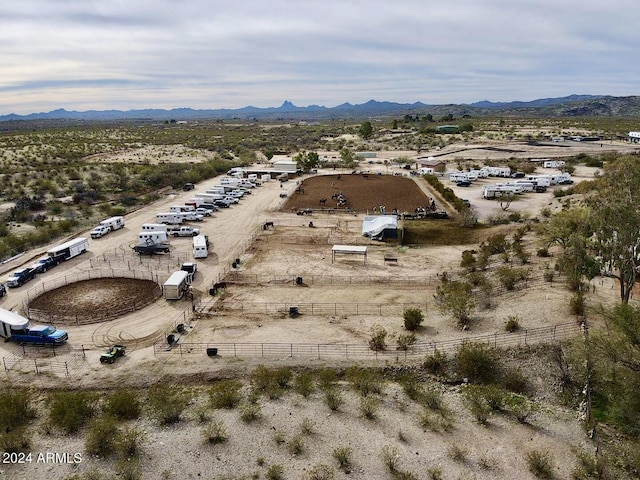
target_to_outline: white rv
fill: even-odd
[[[207,235],[199,234],[193,238],[193,254],[195,259],[202,258],[208,258],[208,244],[209,244]]]
[[[181,299],[188,288],[188,283],[189,273],[182,270],[174,272],[163,285],[163,290],[164,298],[168,300],[176,300]]]
[[[453,182],[465,181],[469,181],[469,178],[467,174],[462,172],[454,172],[449,174],[449,180]]]
[[[184,220],[181,214],[174,212],[166,212],[162,213],[158,213],[156,216],[157,222],[170,225],[177,225],[182,224]]]
[[[47,250],[47,255],[57,261],[68,260],[85,252],[88,251],[89,241],[85,238],[76,238],[51,249]]]
[[[124,227],[125,225],[124,217],[122,216],[115,216],[104,220],[100,222],[100,225],[106,226],[106,227],[110,228],[111,232],[116,230]]]
[[[160,224],[157,223],[153,224],[143,224],[142,227],[142,231],[162,231],[166,233],[167,231],[167,225],[165,224]]]
[[[564,166],[565,166],[565,161],[557,160],[548,160],[543,163],[544,168],[560,168]]]

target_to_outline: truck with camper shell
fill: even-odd
[[[186,237],[190,236],[194,237],[200,234],[200,233],[199,229],[188,226],[182,226],[176,229],[170,230],[171,235],[175,236],[176,237]]]
[[[52,248],[47,251],[47,255],[59,263],[59,262],[68,260],[88,251],[89,244],[88,239],[82,237],[74,239]]]

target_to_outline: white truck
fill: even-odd
[[[202,258],[208,258],[208,250],[209,244],[208,235],[200,234],[193,237],[193,255],[195,259]]]
[[[195,212],[196,211],[185,211],[183,212],[174,212],[177,214],[183,217],[183,221],[196,221],[201,222],[204,218],[204,216]]]
[[[199,229],[188,226],[181,226],[181,227],[173,229],[170,230],[171,235],[175,236],[176,237],[196,236],[200,234],[200,233]]]
[[[107,226],[103,225],[99,225],[90,231],[90,236],[93,240],[94,239],[100,238],[107,234],[111,232],[111,229]]]
[[[178,225],[183,224],[184,220],[183,216],[178,213],[174,212],[163,212],[156,215],[157,222],[160,223],[170,225]]]
[[[100,225],[107,227],[112,231],[114,231],[124,227],[125,225],[124,216],[114,216],[100,222]]]
[[[47,251],[48,256],[59,262],[68,260],[89,250],[89,244],[88,239],[80,237],[64,243]]]

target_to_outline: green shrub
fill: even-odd
[[[496,272],[498,278],[503,287],[507,290],[514,290],[517,283],[525,280],[528,278],[529,274],[528,270],[524,268],[520,269],[508,267],[500,267]]]
[[[284,480],[284,469],[282,465],[274,464],[269,466],[265,475],[266,480]]]
[[[359,409],[360,415],[364,418],[370,420],[376,420],[378,412],[379,402],[375,398],[371,397],[362,397],[360,400]]]
[[[424,320],[424,316],[421,310],[417,308],[408,308],[403,312],[404,323],[405,329],[412,332],[419,329]]]
[[[189,400],[189,395],[184,391],[161,385],[155,385],[149,389],[147,396],[147,405],[152,416],[162,424],[170,424],[180,422],[182,414]]]
[[[349,474],[351,467],[351,460],[352,448],[345,446],[340,446],[333,449],[332,456],[338,463],[340,469]]]
[[[334,388],[326,390],[324,396],[325,402],[329,408],[333,411],[337,411],[344,403],[344,399],[340,391]]]
[[[29,391],[21,389],[7,391],[0,393],[0,433],[5,432],[11,432],[22,427],[35,417],[35,411],[31,406],[31,395]]]
[[[129,420],[138,418],[141,412],[141,405],[137,393],[127,389],[118,389],[107,398],[104,409],[107,414],[116,418],[124,420]]]
[[[416,338],[415,333],[411,332],[412,333],[402,334],[398,335],[396,340],[397,346],[397,350],[406,351],[408,350],[410,346],[415,344],[417,339]]]
[[[425,369],[430,373],[437,375],[444,373],[448,363],[448,359],[446,354],[436,349],[432,355],[427,356],[423,365]]]
[[[49,421],[50,425],[61,430],[67,434],[76,432],[93,416],[95,399],[93,395],[87,392],[57,392],[52,394],[48,397],[49,417]]]
[[[232,380],[225,380],[217,383],[209,390],[210,399],[210,403],[213,408],[220,409],[224,408],[227,409],[233,409],[239,404],[242,399],[242,395],[241,390],[242,386],[241,382]]]
[[[307,398],[314,392],[315,388],[313,377],[310,373],[300,373],[295,379],[294,386],[295,391],[301,395],[305,398]]]
[[[203,428],[202,432],[205,442],[212,445],[216,445],[224,443],[228,440],[227,434],[227,430],[225,426],[222,422],[218,421],[213,421]]]
[[[554,477],[554,470],[553,461],[549,453],[547,452],[536,450],[532,450],[527,453],[526,458],[527,464],[530,472],[537,478],[550,479]]]
[[[117,446],[117,450],[120,455],[125,458],[139,458],[143,451],[142,445],[145,439],[145,433],[135,427],[127,427],[121,432],[119,441]]]
[[[315,423],[311,418],[307,417],[305,417],[302,421],[300,427],[301,433],[305,435],[313,435],[315,432]]]
[[[491,412],[491,409],[484,395],[483,389],[476,385],[466,385],[463,391],[463,402],[470,412],[479,423],[485,425],[488,423],[488,419]]]
[[[25,427],[14,427],[12,430],[0,433],[0,451],[8,453],[25,453],[29,451],[31,447],[31,438]]]
[[[537,250],[537,256],[539,257],[546,258],[551,256],[547,247],[542,247]]]
[[[299,455],[303,452],[305,448],[304,441],[301,435],[294,435],[287,443],[287,447],[289,452],[293,455]]]
[[[465,342],[460,348],[456,356],[457,371],[460,376],[466,378],[471,382],[484,383],[492,383],[500,374],[500,365],[495,351],[486,345],[473,343],[469,342]]]
[[[266,394],[269,398],[274,399],[280,398],[285,390],[289,387],[290,382],[293,375],[291,369],[285,367],[273,370],[260,364],[251,374],[251,381],[254,388],[258,393]]]
[[[117,463],[116,468],[116,473],[118,480],[142,480],[142,470],[139,463],[137,459],[122,459]]]
[[[319,386],[324,390],[333,387],[338,380],[338,374],[336,370],[329,368],[324,368],[319,370],[317,374],[318,382]]]
[[[514,315],[507,317],[507,318],[505,322],[505,331],[508,332],[512,333],[517,331],[521,329],[520,328],[519,317],[518,317]]]
[[[311,468],[306,474],[305,478],[309,480],[333,480],[335,477],[335,472],[330,466],[322,464],[318,464]]]
[[[468,451],[467,449],[459,445],[455,444],[448,449],[448,454],[450,458],[459,463],[464,463],[467,461]]]
[[[392,446],[386,445],[381,449],[381,454],[384,465],[387,467],[388,471],[392,474],[396,473],[398,470],[399,453],[398,449]]]
[[[246,423],[251,423],[259,419],[261,415],[261,408],[259,404],[255,403],[243,403],[240,408],[240,419]]]
[[[580,291],[574,293],[570,300],[569,307],[570,313],[574,315],[581,316],[585,315],[586,307],[586,303],[584,298],[584,294]]]
[[[356,392],[365,397],[371,394],[382,394],[384,390],[384,379],[378,371],[371,369],[367,369],[356,367],[352,367],[347,370],[346,375],[347,379]]]
[[[527,393],[530,389],[528,381],[520,368],[504,368],[500,373],[500,384],[508,391],[522,394]]]
[[[86,435],[85,446],[87,452],[91,455],[102,457],[107,457],[115,453],[120,437],[120,432],[117,425],[116,419],[110,416],[104,416],[94,420],[90,425]]]
[[[377,351],[382,351],[386,349],[386,340],[388,333],[385,328],[379,325],[374,325],[371,329],[371,336],[369,341],[369,345],[372,350]]]

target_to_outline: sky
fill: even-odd
[[[640,94],[640,13],[637,0],[367,0],[1,0],[0,9],[0,114],[26,114],[63,108],[69,110],[92,110],[189,107],[199,109],[279,106],[286,99],[298,106],[321,105],[332,107],[346,102],[357,104],[371,100],[429,104],[470,103],[478,101],[523,101],[576,94],[627,96]]]

